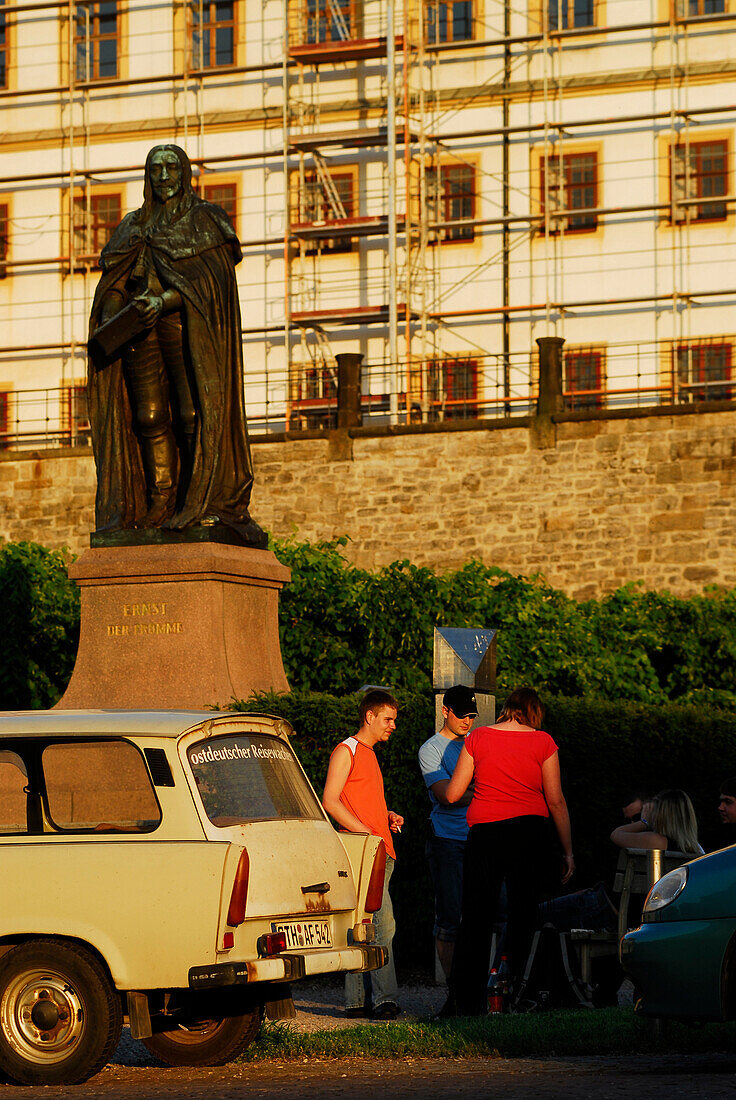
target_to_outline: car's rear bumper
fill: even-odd
[[[385,965],[388,960],[388,950],[382,946],[361,944],[348,947],[343,949],[281,954],[248,962],[227,962],[190,968],[189,973],[189,987],[196,989],[268,982],[294,981],[319,974],[343,972],[362,972],[377,969]]]

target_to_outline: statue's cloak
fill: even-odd
[[[125,216],[101,254],[102,276],[97,288],[90,318],[90,338],[100,325],[104,300],[110,292],[119,291],[125,300],[128,279],[145,249],[163,287],[178,290],[182,300],[183,337],[197,416],[191,477],[184,496],[167,526],[180,529],[213,515],[236,527],[248,522],[248,506],[253,479],[244,408],[241,321],[234,267],[242,258],[239,242],[227,215],[221,208],[200,199],[188,188],[173,221],[158,226],[146,215],[150,205]],[[101,531],[135,527],[147,512],[145,479],[122,360],[106,361],[92,344],[89,356],[88,397],[92,439],[97,470],[96,529]]]

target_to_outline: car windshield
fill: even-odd
[[[221,827],[262,820],[303,819],[323,819],[322,811],[289,746],[278,737],[254,733],[243,733],[235,735],[216,737],[195,743],[188,750],[188,759],[206,812],[211,822]]]

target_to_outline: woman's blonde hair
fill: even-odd
[[[699,853],[700,849],[697,836],[697,821],[692,803],[686,792],[680,789],[663,790],[657,795],[652,819],[649,823],[651,829],[667,837],[669,848],[687,853]]]
[[[515,720],[521,724],[527,725],[535,729],[541,729],[545,713],[545,709],[536,691],[526,686],[513,691],[507,699],[497,721],[506,721]]]

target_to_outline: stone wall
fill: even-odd
[[[580,414],[548,420],[452,426],[449,430],[408,429],[378,432],[359,429],[308,438],[283,438],[253,444],[256,479],[252,511],[257,520],[276,535],[319,540],[349,534],[348,557],[369,569],[403,558],[438,569],[457,567],[472,556],[517,573],[541,572],[554,585],[580,598],[599,595],[631,580],[684,595],[700,591],[705,584],[736,586],[736,408],[718,411],[660,410],[613,415]],[[74,450],[21,458],[8,452],[0,461],[0,535],[9,540],[32,539],[82,552],[93,517],[94,471],[90,454]]]

